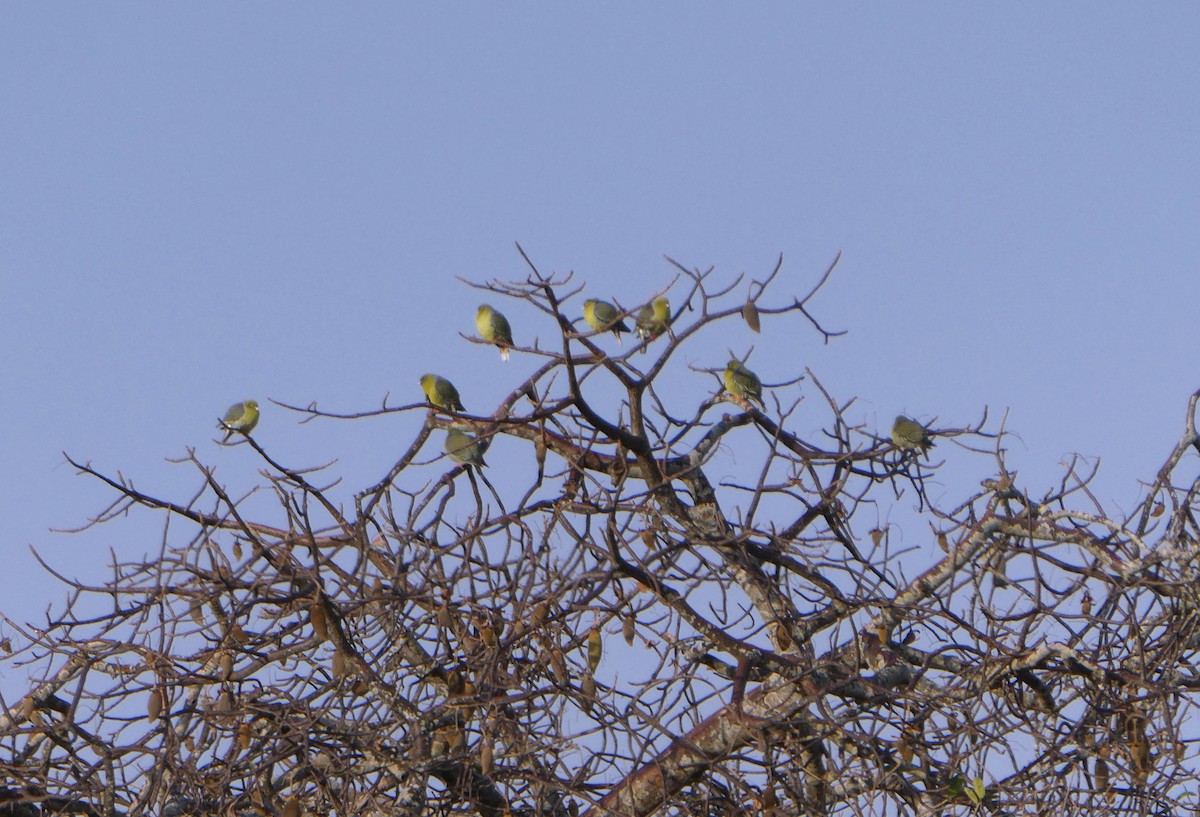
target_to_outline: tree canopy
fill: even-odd
[[[0,815],[418,815],[573,815],[1177,813],[1200,805],[1196,728],[1197,548],[1194,394],[1179,437],[1128,513],[1109,515],[1088,489],[1093,472],[1071,462],[1054,486],[1025,485],[1005,462],[1006,430],[987,416],[966,427],[931,426],[927,442],[852,421],[854,399],[830,394],[812,369],[767,378],[739,348],[708,362],[685,357],[704,337],[787,322],[793,338],[831,341],[811,302],[834,277],[837,260],[802,293],[780,293],[782,261],[759,280],[676,266],[666,288],[582,321],[585,287],[571,276],[542,274],[528,257],[524,281],[472,283],[500,316],[512,305],[539,319],[511,325],[511,363],[496,362],[496,378],[515,378],[506,397],[485,414],[464,385],[422,380],[430,401],[338,414],[313,405],[263,404],[264,426],[289,410],[317,431],[380,414],[420,420],[389,470],[350,493],[318,468],[295,465],[235,428],[229,442],[254,450],[271,503],[232,494],[197,450],[183,458],[198,483],[193,495],[165,498],[77,458],[71,464],[113,490],[114,503],[91,521],[120,535],[131,513],[162,516],[157,558],[115,563],[112,575],[87,585],[69,579],[66,603],[38,625],[5,622],[1,671],[36,678],[0,715]],[[951,458],[970,459],[985,478],[938,501],[925,489]],[[700,401],[661,387],[666,372],[689,367],[712,384]],[[802,404],[822,415],[820,435],[798,432],[793,419]],[[509,345],[489,312],[488,337],[454,341]],[[910,515],[902,538],[889,520],[893,508]],[[639,328],[619,346],[615,321]],[[656,315],[655,298],[670,302],[669,318]]]

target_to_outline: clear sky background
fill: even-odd
[[[455,278],[524,278],[517,240],[545,271],[574,272],[592,294],[638,304],[673,278],[663,254],[731,280],[738,272],[764,277],[783,252],[786,272],[775,297],[806,292],[839,249],[843,262],[811,309],[826,326],[850,332],[827,346],[801,320],[767,323],[760,337],[742,331],[682,357],[668,375],[700,394],[716,385],[685,366],[723,366],[725,347],[746,353],[764,381],[782,381],[808,365],[839,398],[859,397],[851,416],[885,429],[898,411],[953,427],[1008,409],[1012,463],[1035,494],[1055,484],[1072,451],[1103,459],[1097,492],[1114,515],[1132,507],[1182,431],[1187,396],[1198,387],[1196,311],[1200,302],[1200,8],[1103,4],[473,4],[148,4],[9,4],[0,9],[0,331],[3,344],[0,548],[9,571],[0,611],[32,619],[63,594],[28,554],[31,545],[68,574],[103,582],[110,547],[125,558],[158,551],[161,526],[146,518],[81,537],[49,532],[82,524],[112,497],[64,463],[63,450],[157,494],[186,499],[197,485],[195,470],[167,462],[192,446],[236,492],[259,482],[252,451],[215,446],[214,421],[232,401],[255,396],[265,405],[258,440],[291,466],[333,460],[348,492],[376,482],[422,423],[422,411],[358,423],[299,423],[267,398],[350,412],[418,400],[418,375],[437,370],[457,382],[469,409],[486,414],[534,364],[518,356],[502,370],[493,351],[465,343],[480,296]],[[550,331],[531,310],[505,306],[520,342]],[[932,491],[959,500],[979,486],[944,473]],[[503,440],[489,456],[494,469],[527,452]],[[937,449],[949,460],[968,455],[949,443]]]

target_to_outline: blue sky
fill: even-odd
[[[258,482],[250,451],[215,447],[213,423],[230,403],[254,395],[350,412],[417,400],[416,377],[430,369],[452,377],[470,409],[487,413],[533,363],[518,358],[501,370],[492,352],[462,342],[481,297],[455,278],[524,278],[517,240],[544,270],[574,271],[590,293],[637,304],[673,278],[664,253],[692,266],[764,277],[782,251],[787,271],[776,296],[805,292],[840,249],[840,269],[812,308],[824,324],[850,333],[827,346],[799,321],[768,323],[762,335],[714,339],[711,357],[685,356],[670,376],[701,390],[712,386],[684,365],[722,366],[725,346],[746,352],[765,381],[783,381],[806,365],[842,400],[857,395],[856,417],[885,426],[898,411],[956,426],[1008,409],[1012,461],[1035,494],[1053,485],[1071,451],[1103,459],[1097,490],[1114,514],[1131,507],[1181,432],[1187,395],[1200,386],[1194,355],[1200,286],[1200,63],[1194,57],[1200,14],[1193,6],[1050,5],[665,4],[423,6],[205,3],[114,6],[25,4],[0,9],[0,331],[4,346],[0,548],[22,582],[5,593],[0,610],[23,620],[62,597],[27,553],[31,544],[68,573],[96,581],[111,549],[130,557],[159,548],[159,526],[134,524],[74,538],[49,532],[82,524],[111,498],[64,463],[63,450],[161,495],[187,497],[196,472],[168,462],[192,447],[236,490]],[[340,459],[334,471],[351,489],[375,482],[420,426],[420,412],[357,423],[307,424],[268,405],[257,439],[293,466]],[[519,339],[536,334],[534,314],[506,307]],[[945,473],[938,495],[961,500],[975,488]]]

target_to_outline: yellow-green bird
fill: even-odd
[[[231,405],[217,427],[227,432],[223,441],[227,442],[234,433],[238,432],[247,435],[254,429],[260,418],[259,406],[256,400],[248,400]]]
[[[621,312],[614,304],[598,299],[589,299],[584,302],[583,311],[584,318],[589,327],[597,332],[611,330],[619,343],[621,342],[621,334],[631,331],[620,317]]]
[[[450,381],[437,375],[431,374],[423,374],[420,379],[420,384],[429,403],[434,406],[450,411],[465,412],[458,391]]]
[[[731,395],[763,405],[762,396],[762,384],[757,375],[736,359],[730,359],[724,372],[724,381],[726,389]]]
[[[505,316],[487,304],[483,304],[477,309],[476,324],[478,333],[482,339],[497,346],[500,351],[501,358],[506,361],[509,359],[509,350],[514,346],[510,325]]]
[[[665,297],[657,297],[651,303],[644,306],[639,312],[636,319],[636,331],[639,338],[645,341],[653,341],[667,330],[670,320],[670,307],[669,300]]]
[[[903,415],[898,415],[895,419],[891,431],[891,439],[896,446],[901,449],[914,449],[919,448],[923,452],[927,452],[934,444],[926,427],[915,421]]]
[[[479,468],[487,466],[483,458],[483,446],[477,439],[457,428],[448,428],[445,443],[445,451],[455,463]]]

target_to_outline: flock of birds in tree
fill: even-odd
[[[514,345],[510,323],[505,316],[486,303],[477,309],[476,326],[480,338],[498,348],[502,359],[507,361]],[[733,357],[726,366],[723,376],[725,390],[744,404],[756,403],[764,408],[761,381],[757,375]],[[583,306],[583,318],[594,332],[611,331],[620,344],[622,334],[631,330],[624,320],[625,313],[612,303],[597,299],[587,299]],[[465,467],[485,468],[484,443],[455,426],[447,430],[444,448],[451,460]],[[666,332],[670,323],[670,305],[667,297],[658,297],[638,311],[635,321],[636,336],[647,344]],[[434,374],[423,374],[419,380],[427,402],[432,406],[450,412],[465,412],[459,393],[449,380]],[[900,415],[895,418],[891,431],[892,443],[900,449],[927,452],[934,444],[928,429],[913,419]],[[234,433],[249,434],[259,422],[260,410],[256,400],[247,400],[230,406],[218,427],[227,432],[222,442],[227,442]]]

